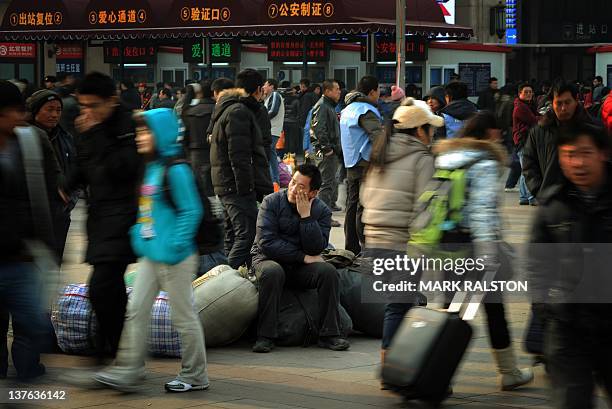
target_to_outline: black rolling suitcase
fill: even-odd
[[[448,311],[435,310],[422,307],[414,307],[407,314],[394,337],[389,350],[386,354],[382,372],[382,380],[385,387],[406,397],[439,404],[448,396],[451,380],[471,340],[473,331],[468,321],[474,317],[483,298],[483,294],[475,294],[468,305],[462,318],[459,313],[461,303],[456,301],[466,297],[466,293],[457,293]]]

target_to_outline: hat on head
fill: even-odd
[[[142,82],[140,84],[139,82],[137,86],[140,88],[141,87],[146,88],[146,83]]]
[[[428,106],[424,101],[416,100],[412,98],[407,98],[395,112],[393,118],[395,128],[402,129],[408,129],[417,128],[426,124],[436,127],[442,127],[444,124],[444,119],[441,117],[433,114]]]
[[[57,78],[54,76],[48,75],[50,76],[45,76],[43,83],[44,82],[50,82],[54,83],[57,82]]]
[[[405,92],[402,88],[395,85],[391,87],[391,97],[393,101],[400,101],[404,99],[406,97]]]
[[[54,101],[59,101],[63,108],[62,99],[57,93],[49,90],[39,90],[26,100],[27,109],[32,115],[34,118],[40,110],[47,102]]]
[[[4,80],[0,80],[0,109],[11,107],[24,107],[24,103],[22,94],[19,89],[17,85],[12,82]]]

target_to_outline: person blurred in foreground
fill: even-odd
[[[177,378],[165,384],[167,392],[183,392],[208,389],[209,385],[207,371],[203,329],[194,308],[192,281],[198,267],[198,256],[195,238],[203,213],[202,205],[191,168],[186,162],[172,164],[172,159],[181,156],[182,147],[178,141],[179,123],[172,109],[162,108],[148,111],[137,117],[137,140],[138,152],[148,160],[141,188],[138,222],[130,231],[132,246],[141,260],[128,307],[125,324],[115,363],[110,367],[94,375],[94,379],[102,384],[119,390],[128,391],[137,387],[144,376],[147,341],[142,335],[147,332],[152,306],[160,289],[167,291],[172,313],[173,325],[179,333],[181,344],[182,368]]]

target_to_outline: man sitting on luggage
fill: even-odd
[[[339,298],[338,291],[339,279],[335,268],[322,259],[321,254],[328,245],[331,223],[331,210],[317,197],[322,181],[320,170],[315,165],[303,165],[298,167],[290,183],[289,188],[267,196],[261,205],[258,216],[255,242],[251,250],[252,260],[252,270],[257,276],[259,288],[258,331],[258,339],[253,348],[253,352],[268,353],[274,348],[274,341],[277,336],[279,305],[284,286],[302,289],[317,289],[320,315],[318,346],[338,351],[349,349],[350,344],[340,333]]]

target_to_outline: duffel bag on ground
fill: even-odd
[[[193,282],[196,313],[198,312],[204,331],[206,346],[211,347],[227,345],[239,339],[249,326],[257,314],[258,302],[258,292],[254,285],[237,271],[228,266],[219,266]]]
[[[373,337],[382,338],[385,303],[362,303],[362,279],[364,273],[347,268],[342,269],[338,269],[340,293],[340,303],[345,308],[353,322],[353,329]]]
[[[161,291],[157,297],[153,305],[151,315],[151,323],[149,328],[148,345],[148,352],[155,356],[170,357],[181,357],[181,348],[179,334],[172,324],[171,315],[171,311],[167,292]]]
[[[88,286],[85,284],[70,284],[65,287],[62,294],[53,306],[51,317],[57,338],[58,345],[63,352],[74,354],[89,354],[94,352],[95,348],[94,342],[97,324],[95,316],[92,312],[91,306],[88,294]]]
[[[281,346],[308,346],[318,341],[319,324],[318,295],[316,290],[302,290],[298,291],[284,288],[281,298],[278,318],[279,322],[277,344]],[[339,305],[341,335],[348,336],[352,331],[353,324],[349,315],[343,307]]]

